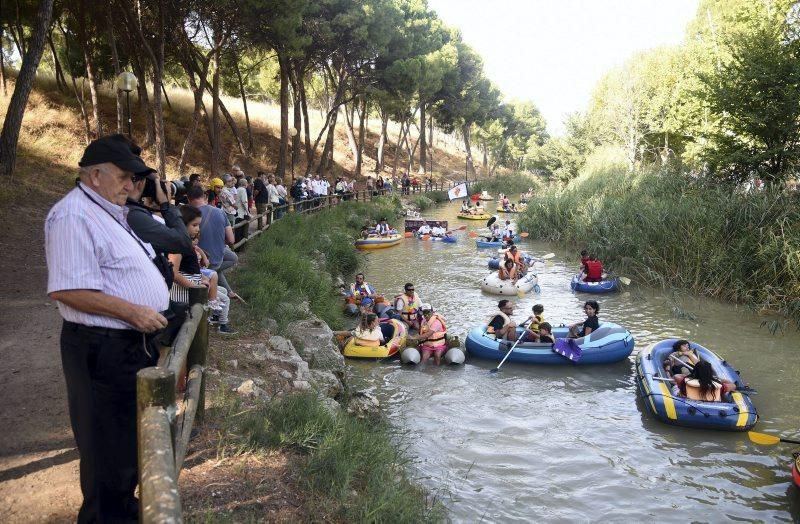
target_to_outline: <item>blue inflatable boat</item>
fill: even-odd
[[[672,345],[678,339],[666,339],[652,345],[638,355],[636,361],[636,380],[639,391],[643,398],[645,407],[654,414],[657,419],[669,424],[696,428],[735,431],[747,431],[755,425],[758,419],[757,411],[749,396],[740,391],[736,391],[724,396],[721,402],[692,400],[673,393],[673,383],[664,369],[664,361],[673,350]],[[690,346],[695,349],[699,357],[711,364],[717,377],[735,383],[738,389],[747,389],[736,370],[712,351],[691,341]]]
[[[480,239],[476,239],[476,247],[481,248],[501,248],[506,247],[502,241],[498,241],[494,242]],[[518,243],[521,239],[520,235],[515,235],[512,239],[514,243]]]
[[[506,362],[541,365],[564,365],[568,364],[581,365],[608,364],[626,359],[634,350],[634,338],[630,332],[618,325],[610,322],[602,322],[596,331],[585,337],[573,339],[581,350],[580,358],[576,363],[553,350],[553,344],[547,344],[529,342],[519,343],[508,358]],[[465,344],[468,353],[474,357],[498,361],[503,359],[514,341],[497,341],[493,335],[486,334],[486,325],[471,329],[467,336]],[[568,330],[567,326],[553,327],[553,336],[557,339],[567,338]],[[523,331],[518,329],[518,337]]]
[[[619,280],[615,278],[607,280],[602,280],[598,282],[586,282],[581,279],[581,274],[579,273],[573,277],[570,286],[573,291],[588,293],[605,293],[617,291],[619,290]]]

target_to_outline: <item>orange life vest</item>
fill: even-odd
[[[441,329],[440,331],[435,331],[431,337],[422,342],[423,344],[435,347],[441,346],[446,344],[446,335],[447,327],[444,319],[438,313],[433,313],[429,319],[425,319],[420,329],[421,334],[431,330],[431,325],[436,319],[440,323]]]

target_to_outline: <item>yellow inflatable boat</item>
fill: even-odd
[[[491,219],[492,215],[488,213],[477,214],[459,213],[457,217],[461,219],[476,220],[486,220]]]
[[[382,237],[380,236],[370,236],[365,239],[360,239],[355,241],[355,247],[362,250],[372,250],[392,247],[398,245],[404,238],[404,236],[399,234],[395,234]]]
[[[342,350],[344,356],[351,358],[364,358],[377,359],[390,357],[399,353],[406,346],[407,330],[406,325],[400,321],[395,319],[382,319],[380,322],[381,329],[387,342],[379,346],[363,346],[356,344],[356,337],[351,337]]]

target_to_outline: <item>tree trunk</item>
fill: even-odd
[[[289,78],[289,70],[290,66],[288,58],[283,51],[279,51],[278,56],[280,80],[280,134],[279,155],[276,175],[281,178],[285,178],[288,146],[288,130]]]
[[[298,87],[300,100],[300,105],[303,118],[303,129],[305,144],[306,160],[307,164],[306,171],[310,171],[314,162],[314,151],[311,146],[310,127],[306,93],[302,68],[298,64],[295,69],[295,76]]]
[[[166,143],[162,101],[161,96],[163,68],[164,64],[165,26],[164,22],[165,12],[164,0],[160,0],[158,4],[158,13],[157,17],[158,25],[156,32],[156,49],[150,52],[153,69],[153,102],[155,133],[155,140],[157,159],[159,170],[159,174],[162,178],[166,178]]]
[[[356,162],[354,176],[357,177],[361,176],[363,157],[363,152],[366,132],[367,112],[367,100],[366,95],[361,95],[359,102],[359,132],[357,152]]]
[[[109,40],[111,50],[112,62],[114,70],[115,79],[120,75],[121,71],[116,43],[116,39],[114,29],[114,22],[112,12],[113,11],[109,9],[107,17]],[[123,132],[123,122],[124,116],[122,91],[115,87],[116,99],[117,127],[117,133],[122,134]]]
[[[426,151],[427,147],[426,134],[426,123],[425,102],[420,102],[420,133],[419,137],[420,153],[420,162],[419,173],[424,174],[427,166]],[[410,166],[409,167],[409,173],[410,171]]]
[[[247,98],[241,73],[238,62],[239,62],[239,57],[234,47],[234,54],[233,58],[234,68],[239,86],[242,100],[246,123],[246,127],[248,143],[248,150],[249,154],[252,154],[253,148],[253,139],[247,104]]]
[[[339,107],[342,103],[346,78],[345,65],[341,65],[338,71],[338,83],[333,103],[329,112],[330,120],[327,131],[328,131],[325,144],[317,171],[321,176],[325,176],[332,163],[334,145],[335,129]]]
[[[400,123],[401,126],[400,131],[398,134],[398,138],[395,150],[392,172],[392,177],[396,178],[399,161],[400,154],[401,150],[401,146],[404,140],[405,134],[406,133],[405,122]]]
[[[186,159],[199,124],[201,113],[205,114],[203,99],[203,94],[206,88],[206,81],[210,60],[210,54],[202,65],[202,70],[199,76],[200,85],[195,82],[195,74],[194,69],[190,66],[188,61],[182,61],[185,70],[189,79],[191,88],[194,95],[194,108],[192,122],[183,144],[178,165],[178,170],[180,175],[184,174]],[[208,142],[212,141],[210,134]]]
[[[24,36],[24,32],[21,21],[20,12],[20,4],[19,0],[16,0],[15,4],[16,8],[16,15],[15,20],[17,32],[17,38],[14,39],[17,45],[20,56],[23,60],[27,53],[26,44]],[[13,34],[13,29],[9,24],[9,28]]]
[[[58,58],[56,50],[52,40],[51,34],[48,30],[47,41],[51,54],[54,65],[54,73],[58,90],[61,92],[66,91],[67,85],[60,62]],[[0,41],[2,41],[2,30],[0,30]],[[5,81],[4,74],[0,72],[0,75],[3,75],[3,82]],[[2,56],[0,56],[0,64],[2,64]],[[4,87],[4,93],[5,91],[5,85]]]
[[[91,142],[91,125],[90,123],[83,93],[78,91],[76,82],[74,76],[71,75],[70,78],[73,92],[78,103],[84,125],[85,136],[84,138],[87,145]],[[70,54],[69,40],[67,36],[67,31],[65,27],[59,23],[59,27],[64,37],[64,41],[67,55]]]
[[[476,176],[474,167],[473,158],[471,152],[470,136],[471,134],[471,124],[465,123],[462,128],[462,133],[464,142],[466,158],[467,167],[467,171],[472,173],[474,178]]]
[[[89,84],[90,95],[92,103],[92,115],[94,132],[96,133],[96,137],[100,137],[103,135],[102,128],[102,124],[99,111],[99,100],[96,81],[94,71],[94,65],[90,50],[86,47],[84,47],[84,58],[86,66],[87,79]]]
[[[379,173],[383,170],[384,164],[384,152],[387,139],[387,132],[389,116],[385,110],[381,109],[381,128],[377,150],[376,157],[376,161],[375,174]]]
[[[292,180],[294,177],[294,169],[298,161],[301,143],[302,113],[300,99],[299,87],[296,76],[294,63],[290,61],[289,78],[292,90],[293,126],[295,133],[292,138],[291,159],[291,170]]]
[[[25,109],[39,63],[43,52],[47,33],[52,15],[54,0],[41,0],[33,25],[33,31],[29,43],[28,49],[23,58],[15,86],[14,92],[8,105],[0,137],[0,175],[12,177],[15,166],[18,140]]]
[[[428,154],[429,160],[429,167],[428,172],[432,177],[433,171],[433,155],[434,151],[433,140],[434,142],[433,135],[433,118],[428,117],[428,128],[429,150]]]
[[[356,103],[354,100],[349,109],[346,104],[340,107],[340,111],[345,115],[345,131],[348,139],[348,143],[354,161],[356,161],[358,154],[358,145],[357,145],[353,129],[354,125],[354,115]]]
[[[217,48],[212,56],[211,66],[212,70],[212,84],[211,88],[212,100],[212,158],[211,173],[212,177],[218,177],[221,173],[222,156],[221,147],[219,113],[219,107],[220,103],[219,96],[219,63],[221,50]]]
[[[4,54],[1,48],[0,51],[0,83],[2,84],[2,88],[3,96],[7,96],[7,91],[6,78],[4,68]],[[3,40],[3,29],[4,25],[0,22],[0,42],[4,41]]]
[[[146,82],[145,70],[139,58],[138,52],[131,55],[131,63],[138,81],[137,84],[137,89],[139,108],[145,123],[145,138],[142,144],[138,144],[144,149],[149,148],[155,141],[154,135],[155,135],[152,113]],[[131,45],[138,47],[135,41],[131,41]]]

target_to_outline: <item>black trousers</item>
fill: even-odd
[[[136,400],[136,373],[143,368],[156,365],[159,354],[151,338],[133,330],[105,330],[64,322],[61,335],[61,358],[67,389],[71,425],[80,455],[80,478],[83,501],[78,517],[78,522],[136,522],[138,518],[138,501],[133,495],[138,480],[137,455]]]

